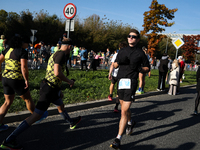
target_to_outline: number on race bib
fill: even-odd
[[[131,81],[132,80],[128,79],[123,78],[125,79],[120,79],[118,89],[131,89]]]

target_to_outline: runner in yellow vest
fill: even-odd
[[[74,64],[73,67],[77,66],[76,65],[77,57],[79,53],[79,49],[80,48],[76,47],[76,45],[74,45],[73,54],[73,60]]]
[[[0,53],[2,53],[2,52],[5,48],[5,38],[4,40],[5,36],[3,35],[1,35],[0,44]]]

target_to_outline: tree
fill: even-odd
[[[185,36],[184,34],[183,39],[184,37],[184,42],[185,44],[181,47],[184,51],[185,50],[185,52],[183,52],[183,54],[186,60],[193,61],[195,60],[195,55],[197,52],[199,48],[198,47],[198,41],[200,41],[200,35]]]
[[[170,27],[174,24],[174,22],[170,22],[169,24],[168,20],[172,20],[174,17],[174,13],[179,9],[169,9],[163,4],[158,4],[157,0],[152,0],[152,2],[149,8],[150,8],[150,11],[146,11],[143,15],[144,15],[144,22],[143,26],[144,28],[142,32],[141,30],[141,34],[147,36],[148,38],[148,52],[151,53],[151,57],[153,57],[155,55],[155,51],[159,49],[156,49],[159,42],[165,37],[167,36],[159,34],[156,33],[161,33],[166,30],[161,26]]]

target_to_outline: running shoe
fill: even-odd
[[[48,113],[48,111],[45,111],[39,120],[35,122],[37,124],[44,120],[46,117],[47,119]]]
[[[126,131],[126,135],[131,135],[133,131],[133,129],[136,123],[134,120],[132,123],[132,125],[127,125]]]
[[[112,101],[112,98],[109,94],[108,99],[108,101]]]
[[[3,131],[7,130],[8,129],[8,125],[6,125],[2,124],[1,126],[0,124],[0,132]]]
[[[137,94],[142,94],[142,91],[137,90],[136,93]]]
[[[157,88],[157,91],[161,91],[161,90]]]
[[[198,112],[196,111],[194,111],[194,115],[198,115]]]
[[[114,113],[119,113],[119,111],[116,107],[114,110]]]
[[[70,129],[75,129],[77,125],[81,120],[82,117],[80,116],[76,117],[78,118],[73,119],[73,123],[70,124]]]
[[[21,150],[24,148],[22,146],[15,141],[9,142],[7,142],[4,140],[1,145],[1,147],[0,145],[1,149],[12,150]]]
[[[120,140],[116,138],[110,146],[111,147],[115,149],[119,149],[120,147]]]

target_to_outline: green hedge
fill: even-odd
[[[68,84],[63,82],[62,89],[64,96],[63,100],[65,104],[69,104],[81,102],[92,101],[92,100],[105,99],[109,94],[109,88],[111,81],[108,80],[108,70],[86,71],[77,70],[73,69],[75,70],[70,70],[70,74],[68,77],[69,79],[73,79],[72,78],[76,80],[74,85],[71,89]],[[30,89],[31,95],[35,103],[36,103],[39,98],[39,88],[41,80],[44,78],[45,74],[45,70],[31,70],[29,71]],[[151,77],[146,76],[145,81],[146,82],[144,91],[146,92],[151,91],[155,91],[157,87],[158,81],[158,70],[152,70],[151,73]],[[9,112],[15,112],[19,111],[26,110],[25,102],[18,96],[16,94],[16,97],[14,101],[9,110]],[[190,85],[196,84],[196,72],[192,71],[185,71],[185,79],[181,85],[181,86]],[[1,83],[0,85],[0,95],[1,93],[0,101],[0,105],[4,104],[3,88]],[[116,92],[117,92],[116,88],[116,84],[115,87],[113,95],[116,96]],[[166,88],[168,88],[168,85],[166,85]]]

